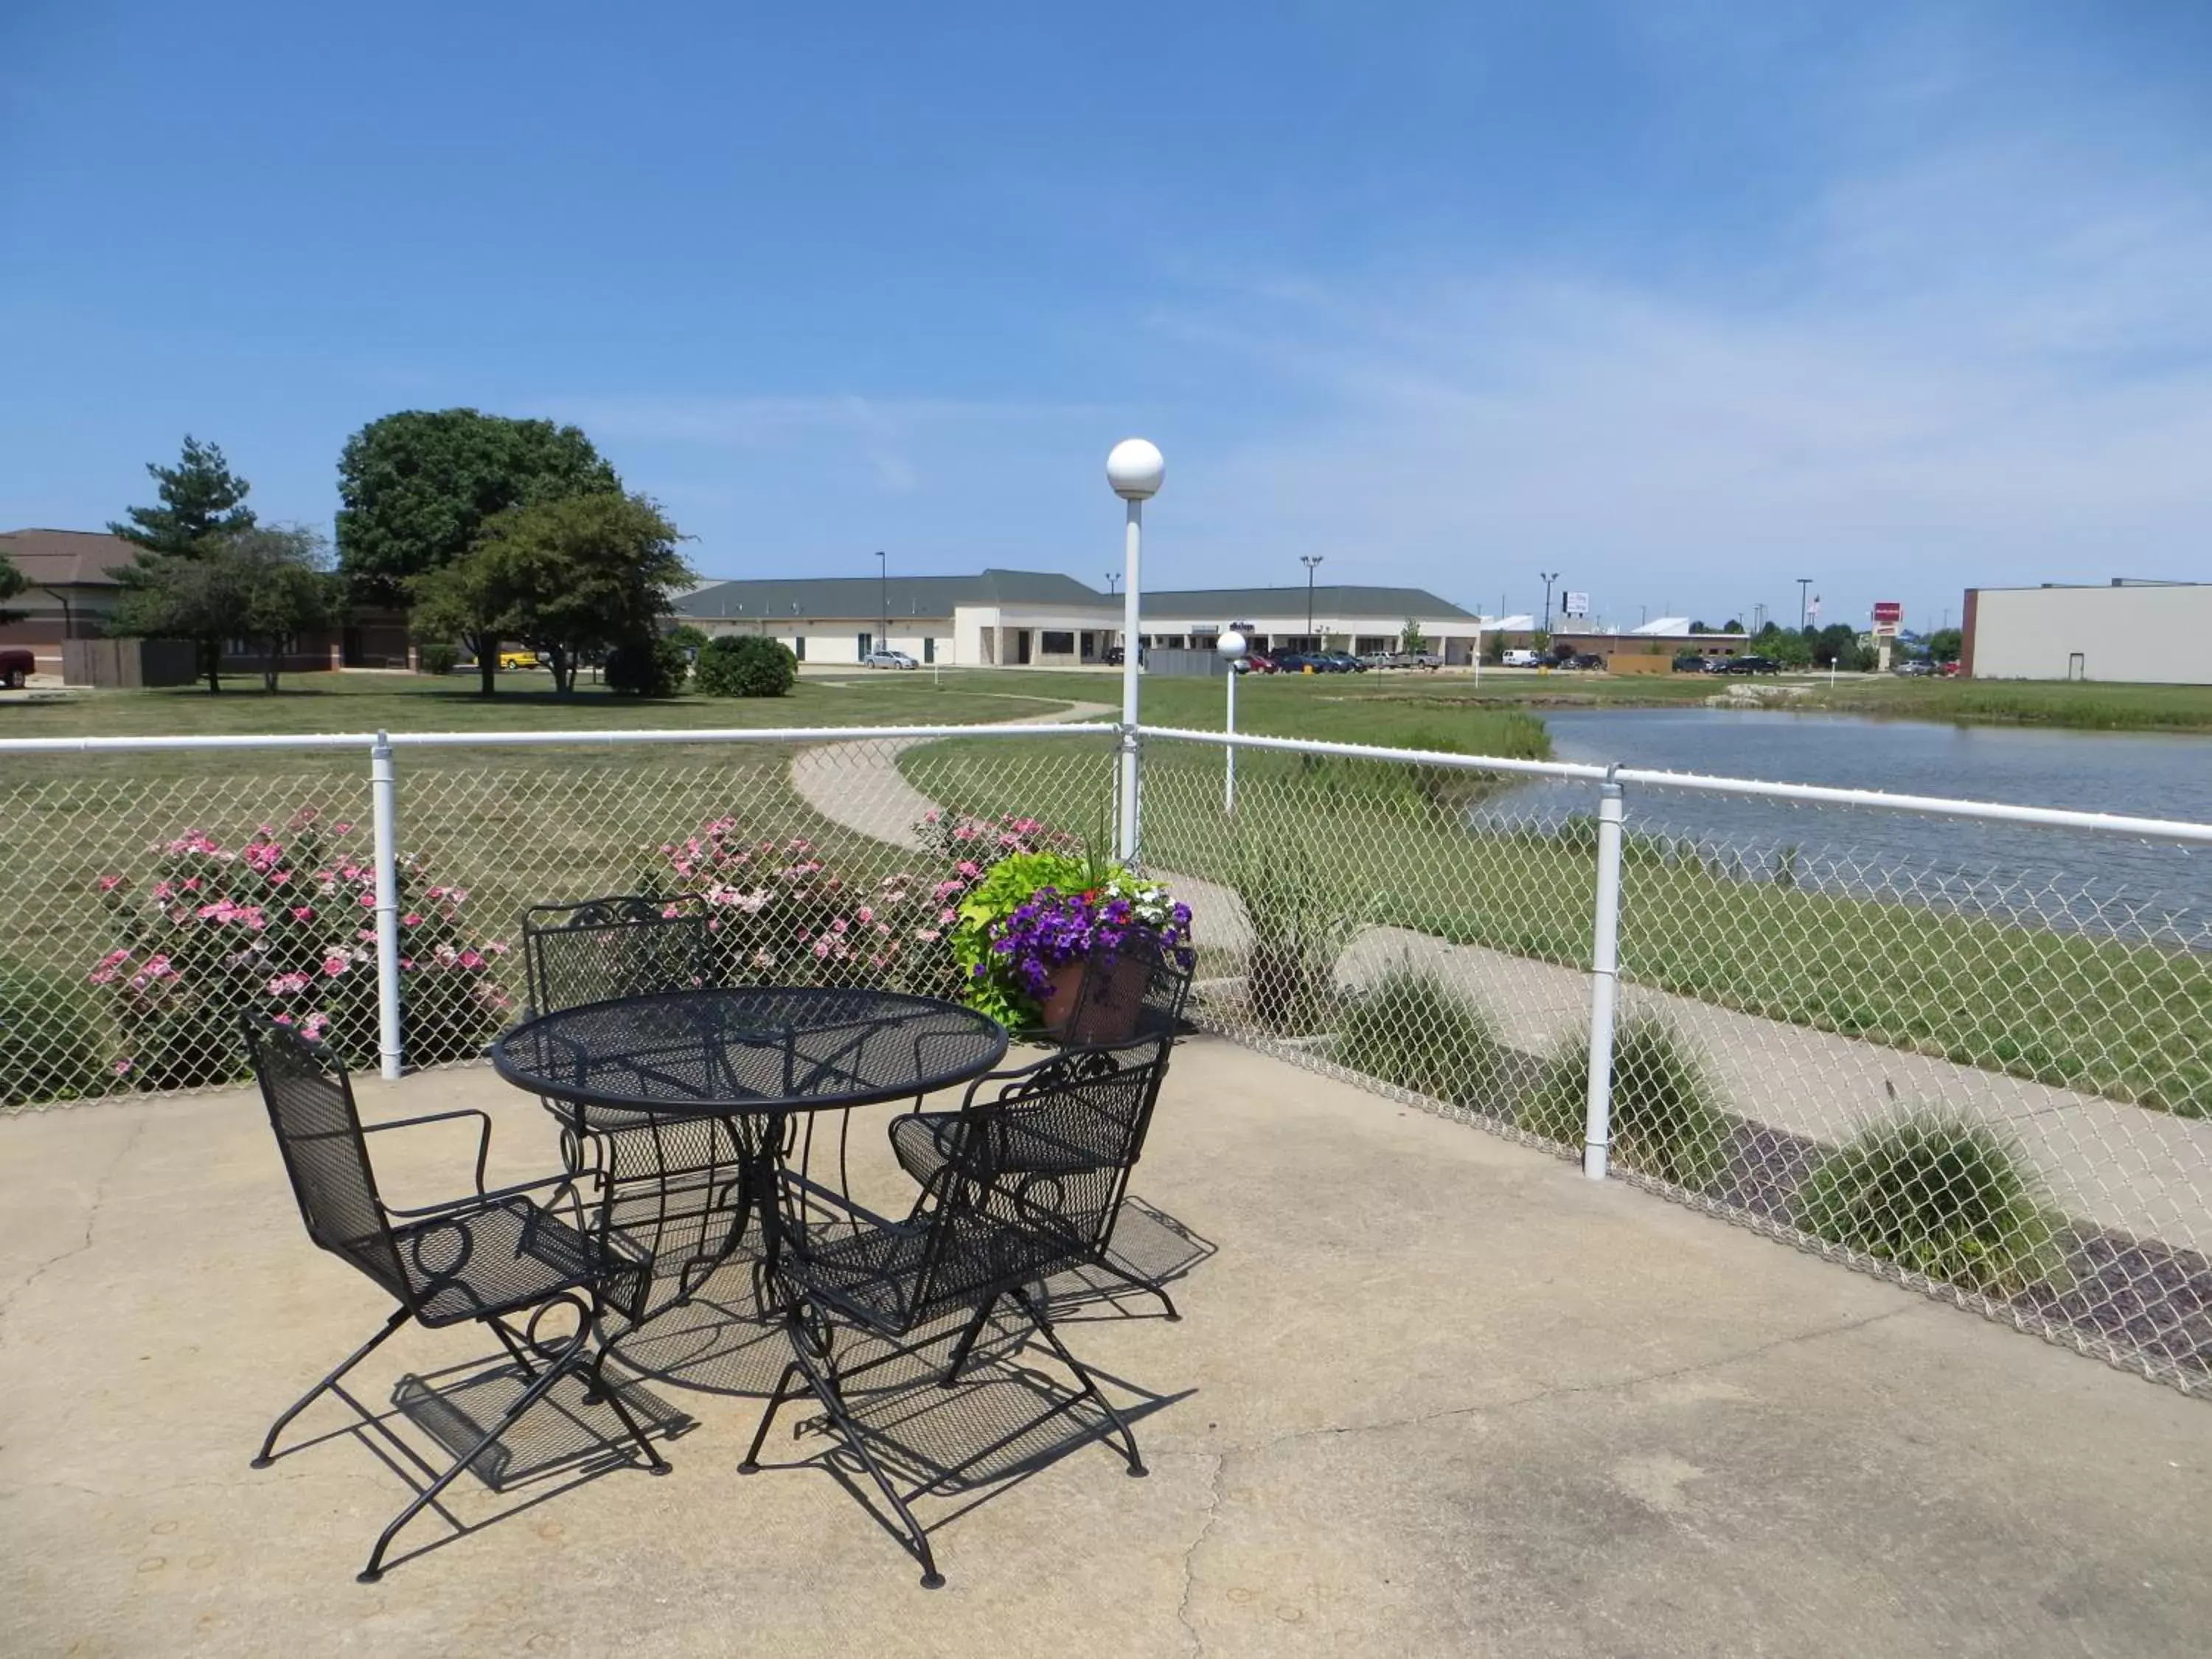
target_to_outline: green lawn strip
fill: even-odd
[[[1637,981],[1754,1015],[2192,1116],[2212,1113],[2212,958],[2204,954],[1747,879],[1650,846],[1632,845],[1624,875],[1622,964]],[[1144,845],[1148,863],[1213,882],[1233,881],[1239,835],[1261,845],[1291,844],[1363,919],[1557,963],[1587,963],[1595,860],[1587,823],[1529,830],[1466,829],[1464,799],[1431,799],[1350,763],[1301,765],[1301,757],[1248,755],[1241,760],[1237,828],[1222,819],[1219,753],[1160,741],[1146,752]],[[1011,757],[1005,745],[954,739],[908,750],[901,764],[922,793],[977,814],[1023,810],[1059,823],[1084,821],[1083,781]]]

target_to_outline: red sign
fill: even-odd
[[[1903,613],[1902,602],[1890,601],[1877,601],[1873,605],[1872,615],[1874,622],[1878,625],[1896,626],[1901,623]]]

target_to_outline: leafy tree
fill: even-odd
[[[0,602],[10,599],[23,592],[28,586],[28,580],[9,556],[0,551]],[[22,620],[24,613],[9,610],[0,604],[0,626]]]
[[[1416,620],[1408,617],[1402,626],[1400,637],[1400,648],[1404,653],[1426,653],[1431,649],[1429,642]]]
[[[339,461],[340,509],[336,518],[339,562],[356,601],[394,605],[406,601],[411,581],[454,564],[470,552],[487,520],[517,506],[583,494],[619,492],[620,479],[578,427],[483,414],[473,409],[398,412],[370,422],[348,440]]]
[[[410,616],[410,632],[425,649],[458,641],[475,656],[482,696],[491,696],[496,689],[499,652],[513,612],[514,599],[505,563],[472,555],[409,580],[414,602]]]
[[[192,556],[156,556],[126,586],[111,623],[111,632],[127,636],[180,638],[192,641],[210,693],[220,693],[222,651],[228,640],[242,639],[261,652],[265,689],[276,690],[284,647],[299,632],[329,625],[339,611],[336,585],[328,571],[327,544],[311,529],[297,526],[246,529],[213,538]]]
[[[1481,635],[1481,653],[1483,659],[1487,665],[1502,665],[1506,647],[1503,632],[1497,630],[1492,630]]]
[[[1549,653],[1552,644],[1552,635],[1547,629],[1539,629],[1532,631],[1530,637],[1530,648],[1540,656]]]
[[[675,547],[680,535],[657,503],[642,495],[601,493],[542,500],[509,509],[486,522],[479,547],[469,559],[489,563],[489,582],[507,595],[507,626],[514,636],[535,647],[547,660],[559,695],[572,691],[576,665],[589,653],[657,632],[659,620],[672,611],[673,592],[696,579]]]
[[[605,684],[614,694],[653,698],[672,697],[681,693],[690,671],[690,658],[686,647],[672,635],[655,634],[617,642],[607,654],[604,672]]]
[[[1857,631],[1849,623],[1837,623],[1820,629],[1812,641],[1811,661],[1816,665],[1823,668],[1833,666],[1847,670],[1852,666],[1847,656],[1856,652]]]
[[[1963,648],[1963,634],[1961,629],[1954,628],[1942,628],[1930,635],[1926,642],[1929,656],[1938,663],[1957,661],[1961,656]]]
[[[1734,634],[1744,632],[1742,624],[1740,619],[1732,617],[1723,623],[1719,631],[1725,634]]]
[[[214,556],[219,562],[236,562],[246,599],[234,633],[260,651],[265,690],[276,691],[284,652],[297,634],[333,626],[343,612],[342,587],[333,570],[328,542],[318,532],[301,525],[252,529],[232,537]]]
[[[1704,620],[1692,620],[1689,625],[1688,632],[1692,635],[1702,635],[1711,633],[1714,631]]]
[[[133,565],[115,573],[127,586],[149,574],[160,558],[197,558],[224,538],[252,529],[256,521],[252,510],[243,504],[251,485],[233,474],[219,446],[202,443],[189,434],[185,437],[179,465],[170,468],[149,462],[145,470],[155,481],[159,506],[128,507],[125,521],[111,521],[109,532],[143,549]]]
[[[1775,629],[1759,637],[1760,652],[1784,667],[1802,668],[1811,664],[1813,653],[1812,644],[1802,633],[1794,629]]]
[[[703,629],[689,623],[682,623],[668,629],[665,636],[687,653],[687,660],[708,642],[709,636]]]
[[[695,671],[696,688],[706,696],[752,697],[784,696],[797,678],[797,661],[791,650],[780,642],[760,635],[722,635],[714,637],[701,649]]]

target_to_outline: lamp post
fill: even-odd
[[[1540,577],[1545,586],[1545,601],[1543,630],[1548,637],[1551,630],[1552,620],[1552,599],[1553,588],[1559,572],[1545,573],[1540,572]]]
[[[1796,579],[1801,589],[1801,605],[1800,632],[1802,633],[1807,624],[1808,618],[1806,597],[1812,578],[1799,578]]]
[[[1249,649],[1248,641],[1242,632],[1231,627],[1219,636],[1216,648],[1227,665],[1225,733],[1233,738],[1236,732],[1236,708],[1237,683],[1242,677]],[[1233,744],[1225,748],[1224,799],[1224,816],[1233,816],[1235,805],[1237,753]]]
[[[1109,598],[1116,593],[1115,585],[1119,579],[1119,572],[1109,571],[1104,574],[1109,585]]]
[[[1139,708],[1141,503],[1157,494],[1164,479],[1164,460],[1158,448],[1147,441],[1133,437],[1118,443],[1108,455],[1106,471],[1110,488],[1126,502],[1123,664],[1117,857],[1125,864],[1133,864],[1138,860],[1139,832],[1138,732]]]
[[[1315,604],[1314,591],[1315,570],[1324,560],[1325,556],[1299,556],[1307,570],[1309,581],[1309,590],[1307,650],[1316,650],[1320,649],[1320,641],[1315,635]]]

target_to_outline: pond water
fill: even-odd
[[[1705,708],[1558,711],[1545,714],[1559,759],[2212,823],[2212,737],[1881,721],[1862,716]],[[1868,811],[1841,810],[1638,787],[1628,792],[1629,829],[1688,840],[1753,873],[1788,866],[1814,885],[1889,890],[2043,915],[2054,921],[2148,933],[2212,948],[2212,849]],[[1594,786],[1546,782],[1520,787],[1487,804],[1483,817],[1516,819],[1595,811]]]

